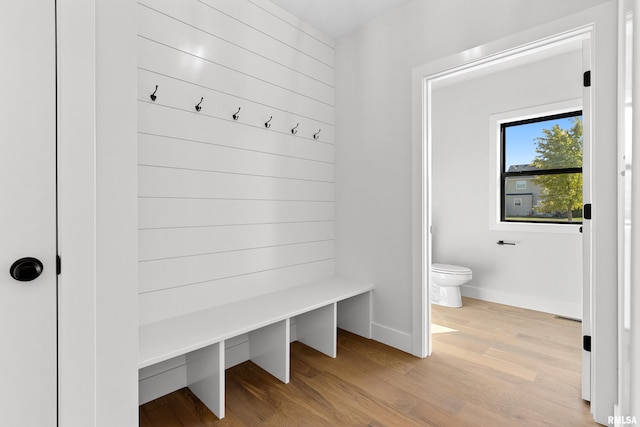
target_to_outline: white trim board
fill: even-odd
[[[371,326],[372,334],[372,339],[382,343],[409,353],[411,353],[411,344],[412,336],[405,332],[401,331],[379,324],[372,322]]]

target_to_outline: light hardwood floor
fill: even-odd
[[[433,306],[432,321],[437,332],[433,336],[433,355],[425,359],[420,359],[373,341],[339,330],[338,358],[332,359],[296,342],[291,346],[291,381],[286,386],[249,361],[226,371],[226,419],[219,420],[186,388],[140,406],[140,426],[153,426],[407,426],[594,426],[588,405],[580,399],[580,372],[581,338],[580,323],[543,313],[465,298],[461,309]]]

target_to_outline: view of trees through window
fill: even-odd
[[[568,113],[506,123],[501,124],[501,167],[502,221],[513,222],[582,223],[582,171],[583,137],[582,111]]]

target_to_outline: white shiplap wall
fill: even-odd
[[[334,265],[334,73],[333,41],[265,0],[143,0],[138,3],[139,197],[139,260],[140,324],[147,323],[243,298],[332,276]],[[149,99],[157,84],[156,101]],[[194,109],[203,97],[201,112]],[[231,117],[241,107],[238,121]],[[272,117],[270,129],[263,124]],[[296,135],[290,132],[299,123]],[[312,135],[322,129],[317,140]]]
[[[139,270],[140,324],[159,320],[296,285],[325,279],[334,276],[334,41],[266,0],[139,0],[138,5],[138,76]],[[141,401],[147,401],[143,390],[154,389],[154,394],[167,392],[183,383],[184,360],[179,358],[141,372]],[[158,85],[155,102],[149,97]],[[200,112],[194,109],[203,97]],[[231,117],[240,109],[238,121]],[[272,116],[269,129],[264,126]],[[290,131],[298,124],[295,135]],[[321,130],[316,140],[312,135]]]

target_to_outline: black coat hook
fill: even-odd
[[[150,95],[151,100],[155,102],[157,98],[157,96],[155,95],[158,89],[158,85],[156,85],[155,88],[154,92]]]
[[[204,98],[202,96],[201,99],[199,103],[195,106],[195,110],[199,112],[199,110],[200,112],[202,107],[200,106],[203,101]]]
[[[319,129],[317,133],[313,134],[313,137],[316,141],[319,137],[319,133],[321,132],[321,129]]]
[[[296,133],[297,135],[297,129],[299,125],[299,123],[297,123],[295,127],[291,129],[291,133],[295,135]]]
[[[266,128],[270,128],[271,126],[270,121],[272,120],[272,116],[270,116],[270,118],[266,123],[265,121],[265,126]]]
[[[232,116],[234,120],[238,120],[239,118],[239,113],[241,109],[241,107],[239,107],[237,112]]]

